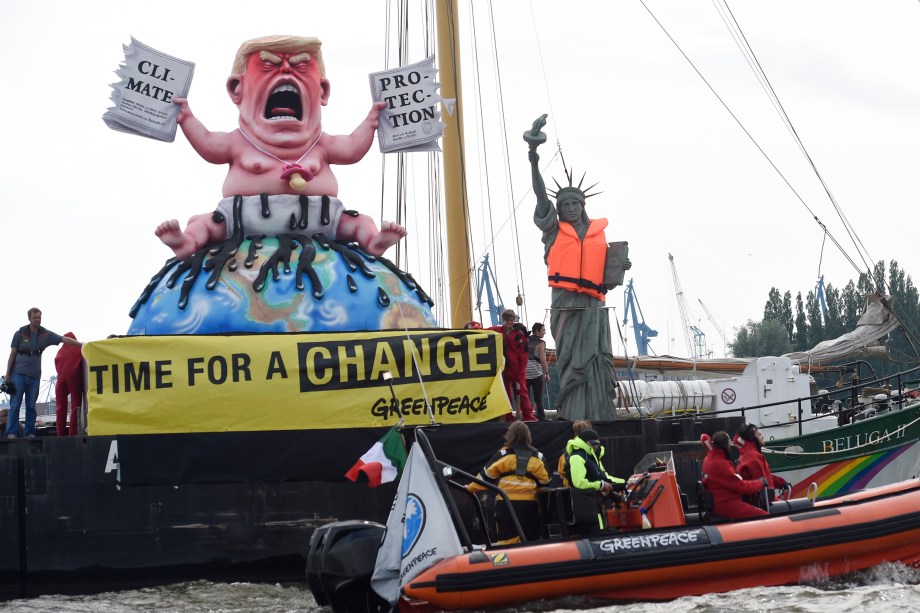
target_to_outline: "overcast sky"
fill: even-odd
[[[647,0],[647,5],[808,205],[810,212],[766,160],[638,1],[556,2],[507,0],[490,5],[460,0],[469,187],[477,263],[491,241],[500,246],[492,255],[505,305],[513,304],[519,285],[525,295],[527,324],[544,319],[549,300],[539,234],[531,220],[534,202],[522,133],[540,113],[549,113],[543,163],[550,162],[557,139],[567,163],[604,193],[588,201],[589,216],[609,218],[608,240],[629,240],[635,287],[647,324],[660,331],[651,348],[658,354],[686,355],[668,255],[673,254],[691,318],[705,332],[715,358],[724,355],[723,343],[700,307],[701,299],[729,338],[748,319],[760,320],[770,286],[806,293],[821,275],[839,287],[858,274],[824,236],[812,213],[857,257],[821,186],[755,79],[710,1]],[[116,69],[129,37],[197,64],[189,104],[210,130],[234,130],[238,116],[223,87],[238,45],[250,37],[281,33],[321,37],[332,96],[322,115],[325,132],[350,133],[371,106],[367,75],[395,64],[386,54],[386,2],[302,2],[281,7],[231,1],[163,4],[50,0],[42,3],[6,2],[0,12],[0,198],[2,202],[7,289],[0,303],[0,331],[9,336],[25,322],[28,307],[39,306],[47,328],[91,341],[127,331],[131,304],[171,253],[152,233],[159,221],[212,211],[227,169],[203,162],[180,133],[173,144],[113,132],[102,123]],[[865,2],[772,0],[729,4],[810,155],[873,259],[896,260],[911,274],[920,274],[920,251],[916,247],[920,152],[920,3],[910,0]],[[375,147],[355,166],[335,168],[345,205],[381,218],[381,157]],[[431,290],[427,228],[411,226],[406,248],[410,270]],[[423,32],[416,27],[408,61],[424,59]],[[623,320],[623,290],[608,294],[613,319]],[[395,187],[384,185],[384,218],[392,218]],[[554,161],[545,178],[563,180],[562,167]],[[420,173],[428,161],[419,154],[409,164]],[[501,108],[496,87],[495,58],[501,75]],[[631,329],[626,330],[628,353],[636,352]],[[516,222],[509,222],[509,202],[517,205]],[[49,350],[43,376],[54,373]]]

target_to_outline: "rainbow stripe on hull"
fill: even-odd
[[[792,497],[804,497],[812,481],[818,485],[817,497],[822,498],[840,495],[865,489],[876,476],[891,463],[913,448],[917,444],[913,442],[896,448],[872,454],[830,463],[807,475],[794,484],[792,491]]]
[[[804,497],[811,483],[818,484],[817,498],[823,498],[844,495],[871,487],[877,487],[920,476],[920,402],[912,402],[901,408],[894,408],[871,417],[840,426],[799,436],[770,440],[764,446],[771,451],[766,457],[773,473],[778,474],[793,484],[792,496]]]

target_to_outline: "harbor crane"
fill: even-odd
[[[824,275],[820,275],[816,284],[815,294],[821,308],[822,314],[826,322],[827,316],[827,305],[825,297],[825,292]]]
[[[709,310],[702,301],[703,300],[699,299],[698,300],[703,310],[706,314],[710,322],[717,332],[721,338],[723,342],[723,352],[727,351],[728,344],[727,339],[722,329],[718,324],[713,316]]]
[[[673,255],[669,253],[669,258],[675,291],[683,329],[686,346],[689,355],[694,359],[702,359],[705,355],[705,334],[697,327],[691,324],[689,318],[684,296],[680,283],[675,264]],[[694,336],[691,341],[691,334]]]
[[[481,308],[483,291],[485,291],[488,303],[488,310],[490,317],[490,325],[495,326],[501,323],[500,316],[504,309],[503,302],[498,289],[494,274],[491,269],[489,262],[489,254],[486,252],[479,267],[479,273],[478,294],[476,307],[477,311]],[[493,296],[493,285],[495,288],[495,296]]]
[[[658,332],[647,325],[636,297],[633,285],[633,279],[630,279],[624,293],[624,309],[623,326],[627,325],[629,315],[632,311],[633,326],[637,347],[637,355],[649,355],[648,350],[649,339],[657,336]]]

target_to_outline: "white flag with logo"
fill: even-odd
[[[387,522],[387,529],[377,557],[376,564],[371,583],[374,590],[383,598],[392,604],[396,603],[402,587],[421,572],[441,560],[462,553],[462,548],[446,504],[439,491],[430,466],[418,444],[413,443]]]

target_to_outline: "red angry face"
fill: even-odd
[[[307,52],[293,53],[262,51],[250,54],[245,75],[230,77],[228,88],[240,111],[240,125],[252,139],[271,146],[287,148],[297,148],[313,142],[321,132],[321,107],[328,102],[329,82],[321,76],[317,62]]]

